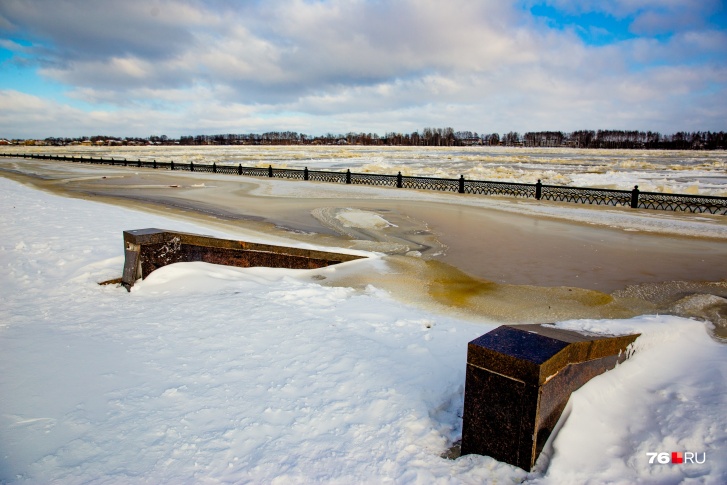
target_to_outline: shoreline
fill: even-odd
[[[669,283],[676,281],[691,281],[691,293],[703,292],[727,299],[727,246],[722,240],[646,233],[566,221],[539,215],[533,216],[463,204],[442,195],[403,198],[396,192],[359,187],[342,195],[336,186],[301,185],[295,181],[241,180],[203,174],[136,171],[132,168],[67,167],[39,162],[22,164],[24,169],[14,173],[1,165],[0,174],[54,193],[115,204],[208,223],[225,230],[248,229],[279,238],[311,244],[383,252],[390,270],[376,275],[347,275],[327,283],[362,287],[373,283],[406,300],[443,310],[509,322],[528,323],[580,318],[626,318],[650,312],[664,312],[684,296]],[[351,209],[373,217],[378,216],[390,224],[384,227],[347,227],[339,220]],[[644,284],[652,288],[648,298],[643,297]]]

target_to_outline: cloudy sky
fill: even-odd
[[[680,130],[727,130],[727,6],[724,0],[309,0],[172,1],[154,0],[1,0],[0,5],[0,138],[97,135],[135,136],[243,133],[287,130],[310,134],[358,132],[413,132],[431,126],[486,133],[511,131],[597,129],[601,128],[657,130],[668,134]]]

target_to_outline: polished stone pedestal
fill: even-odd
[[[587,335],[546,325],[508,325],[499,327],[469,343],[468,348],[461,453],[486,455],[530,471],[565,407],[570,394],[592,378],[612,368],[627,357],[626,349],[639,335],[615,336]]]
[[[262,244],[216,238],[212,237],[150,228],[146,229],[124,231],[125,261],[122,279],[122,284],[129,290],[138,279],[147,277],[153,271],[166,265],[178,262],[200,261],[217,264],[241,267],[261,266],[266,267],[298,269],[312,269],[324,267],[362,258],[361,256]]]

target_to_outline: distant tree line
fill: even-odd
[[[428,127],[419,132],[406,133],[388,132],[383,136],[373,133],[358,133],[334,134],[330,133],[320,136],[310,136],[293,132],[271,132],[260,134],[237,134],[184,136],[177,142],[184,145],[293,145],[302,144],[347,145],[430,146],[471,146],[478,145],[495,146],[562,147],[614,149],[723,149],[727,147],[727,133],[706,131],[692,132],[679,132],[667,135],[650,131],[600,130],[580,130],[569,133],[558,131],[527,132],[523,136],[517,132],[482,134],[469,131],[454,131],[452,127],[440,128],[432,128]]]
[[[510,146],[520,145],[530,147],[558,147],[565,146],[577,148],[616,149],[723,149],[727,147],[727,132],[679,132],[668,135],[663,135],[658,132],[647,131],[603,130],[579,130],[569,133],[557,131],[527,132],[521,137],[516,133],[509,133],[501,139],[502,144]]]
[[[91,137],[65,138],[50,137],[34,143],[48,145],[68,145],[81,144],[104,145],[370,145],[393,146],[434,146],[438,147],[461,146],[503,146],[588,148],[607,149],[700,149],[707,150],[727,148],[727,133],[706,131],[685,132],[663,135],[659,132],[614,130],[580,130],[571,132],[553,131],[526,132],[523,136],[517,132],[482,134],[469,131],[455,131],[451,127],[441,128],[428,127],[419,132],[406,133],[388,132],[383,136],[373,133],[326,134],[321,136],[314,136],[288,131],[242,134],[195,135],[182,136],[178,139],[155,135],[147,137],[120,137],[96,135]],[[21,145],[30,141],[13,140]]]

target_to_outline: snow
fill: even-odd
[[[349,227],[373,229],[382,229],[393,225],[391,223],[379,215],[368,211],[364,211],[356,209],[346,209],[345,211],[341,211],[335,216],[345,227]]]
[[[492,329],[497,322],[474,322],[435,313],[403,303],[375,286],[358,289],[322,285],[310,275],[327,276],[339,271],[379,271],[382,261],[378,256],[315,271],[223,267],[200,263],[182,263],[160,268],[131,290],[96,283],[120,276],[123,260],[122,230],[151,227],[232,237],[210,228],[113,206],[55,196],[0,178],[0,264],[3,271],[0,319],[0,483],[385,483],[679,483],[727,483],[727,346],[710,339],[704,323],[672,316],[644,316],[628,320],[568,321],[557,325],[600,333],[640,332],[632,358],[574,393],[557,434],[531,474],[484,456],[469,455],[452,461],[439,457],[460,435],[467,342]],[[705,451],[706,464],[649,465],[646,452]]]
[[[576,321],[559,323],[559,327],[602,333],[643,333],[634,344],[634,353],[626,363],[588,383],[573,395],[565,412],[569,414],[553,443],[554,452],[550,467],[544,479],[534,479],[533,483],[679,483],[691,478],[703,480],[707,483],[724,483],[727,476],[727,431],[724,411],[727,407],[727,347],[707,338],[697,322],[676,317],[646,316],[630,320]],[[674,451],[706,452],[707,458],[705,465],[644,465],[646,452],[669,452]],[[593,470],[590,477],[582,473],[583,468]]]

